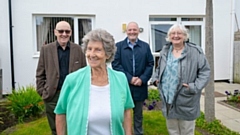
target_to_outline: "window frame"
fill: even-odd
[[[40,51],[38,51],[37,40],[37,36],[36,19],[38,17],[64,17],[73,18],[74,23],[74,27],[73,32],[74,30],[74,35],[71,36],[74,36],[74,43],[79,44],[79,40],[82,40],[78,38],[78,33],[79,35],[78,29],[79,31],[78,23],[78,19],[90,19],[92,24],[90,25],[92,25],[92,29],[96,28],[95,27],[95,16],[93,15],[59,15],[53,14],[49,15],[43,14],[33,14],[32,21],[33,27],[32,25],[33,29],[33,43],[34,47],[33,48],[34,52],[33,56],[34,58],[38,58],[40,54]]]
[[[201,49],[202,47],[204,54],[205,52],[205,21],[205,17],[203,16],[149,16],[149,43],[152,54],[154,58],[154,68],[153,72],[155,71],[156,65],[155,65],[159,56],[159,52],[152,51],[154,50],[152,49],[156,47],[154,46],[153,45],[153,38],[155,39],[152,34],[152,29],[151,25],[172,25],[176,23],[180,23],[184,25],[191,26],[201,26]],[[155,18],[153,17],[158,18],[176,18],[176,21],[150,21],[150,18]],[[202,20],[200,21],[182,21],[182,18],[202,18]]]
[[[154,37],[153,36],[151,30],[151,25],[172,25],[176,23],[180,23],[184,25],[191,26],[196,26],[200,25],[201,27],[201,41],[202,45],[201,46],[204,52],[205,52],[205,35],[204,37],[205,33],[205,17],[203,16],[180,16],[176,17],[172,16],[150,16],[149,19],[154,17],[157,18],[176,18],[176,21],[149,21],[149,40],[150,48],[154,57],[159,56],[159,52],[154,52],[152,51],[154,46],[153,45],[153,41],[152,43]],[[202,18],[202,21],[182,21],[182,18]]]

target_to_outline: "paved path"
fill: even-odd
[[[232,130],[240,133],[240,112],[230,108],[217,102],[224,100],[226,100],[226,96],[225,91],[227,90],[232,92],[236,89],[240,90],[240,84],[233,84],[222,82],[216,82],[215,85],[215,91],[217,96],[215,96],[215,115],[216,119],[220,120],[222,123],[224,125],[230,129]],[[205,112],[204,111],[204,96],[201,96],[201,111]]]

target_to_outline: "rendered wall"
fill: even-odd
[[[9,33],[9,22],[8,5],[8,1],[4,0],[5,1],[1,1],[0,8],[0,31],[1,29],[0,36],[0,67],[2,70],[2,83],[3,91],[4,93],[9,92],[11,92],[11,86],[12,88],[11,82],[11,78],[10,55],[10,50]]]
[[[130,21],[134,21],[138,22],[140,27],[144,28],[144,32],[139,35],[141,39],[149,42],[149,15],[172,16],[170,15],[179,16],[204,16],[205,12],[205,0],[170,0],[166,1],[152,0],[151,1],[135,0],[130,1],[128,0],[103,0],[99,1],[91,0],[83,1],[85,0],[71,0],[67,1],[51,0],[17,0],[12,2],[13,31],[13,35],[15,74],[16,87],[19,86],[25,86],[31,84],[35,84],[35,73],[38,60],[36,56],[34,34],[33,15],[39,14],[40,15],[80,15],[78,16],[87,15],[95,15],[95,21],[93,25],[94,28],[101,28],[105,29],[114,35],[116,41],[123,40],[126,36],[124,32],[123,34],[121,29],[122,23],[126,23]],[[215,0],[214,2],[215,6],[214,11],[214,33],[215,41],[214,39],[215,53],[215,79],[229,79],[229,72],[225,70],[229,68],[229,60],[228,56],[230,53],[227,46],[230,42],[230,13],[231,3],[227,0],[223,0],[219,1]],[[7,1],[1,1],[0,10],[0,28],[3,32],[0,33],[0,66],[2,66],[4,74],[3,75],[4,78],[3,89],[5,93],[11,92],[11,80],[10,59],[8,19],[8,10]]]

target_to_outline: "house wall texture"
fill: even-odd
[[[99,1],[91,0],[70,0],[66,1],[52,0],[17,0],[12,2],[12,9],[13,29],[14,67],[16,87],[21,86],[25,86],[31,84],[35,84],[35,73],[38,60],[38,52],[36,52],[36,44],[34,35],[34,15],[63,15],[86,16],[94,16],[93,28],[101,28],[105,29],[114,35],[115,40],[119,41],[126,37],[126,34],[122,32],[121,24],[135,21],[145,30],[138,36],[144,41],[149,42],[149,16],[189,16],[205,17],[205,0],[171,0],[165,1],[153,0],[149,1],[141,0],[103,0]],[[230,50],[228,46],[230,42],[231,24],[231,18],[230,14],[231,10],[231,2],[228,0],[214,0],[214,23],[215,71],[215,80],[229,79],[229,60]],[[2,32],[0,32],[0,66],[3,70],[3,93],[11,93],[11,87],[10,46],[9,38],[8,1],[1,1],[0,8],[0,28]]]
[[[2,0],[0,2],[0,31],[1,29],[0,36],[0,69],[2,69],[2,86],[3,92],[8,93],[6,92],[11,92],[11,76],[10,57],[10,53],[9,30],[9,22],[8,5],[8,1]]]

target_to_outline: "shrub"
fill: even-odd
[[[233,95],[230,91],[225,91],[225,92],[227,96],[227,101],[240,103],[240,94],[239,90],[234,90],[234,91]]]
[[[0,113],[0,125],[4,123],[3,120],[2,116],[3,112],[1,110]],[[2,104],[2,103],[1,101],[0,104],[0,108]]]
[[[1,116],[0,119],[0,125],[3,124],[3,120]],[[0,111],[0,116],[2,114]]]
[[[226,127],[227,126],[222,125],[220,121],[216,119],[211,122],[210,123],[206,122],[205,117],[203,112],[202,111],[200,117],[196,119],[196,126],[209,132],[210,133],[220,135],[240,135],[236,132],[232,131]]]
[[[149,89],[148,92],[148,99],[144,102],[144,106],[147,107],[148,110],[154,110],[157,104],[157,102],[161,101],[160,100],[160,98],[159,91],[156,89]]]
[[[149,89],[148,92],[148,100],[151,101],[160,101],[160,97],[159,92],[157,89]]]
[[[0,132],[1,132],[7,128],[12,126],[16,124],[16,120],[14,116],[8,108],[9,108],[9,104],[7,100],[8,99],[1,99],[0,102],[0,118],[1,116],[0,125]]]
[[[17,90],[13,90],[12,94],[11,94],[7,97],[9,104],[9,108],[14,115],[18,120],[20,122],[21,122],[26,118],[35,117],[42,113],[44,108],[43,102],[41,98],[36,91],[35,87],[30,85],[31,86],[22,87]]]
[[[4,101],[0,101],[0,125],[4,124],[4,115],[6,112],[7,111],[3,109],[6,105],[7,107],[7,103]]]

